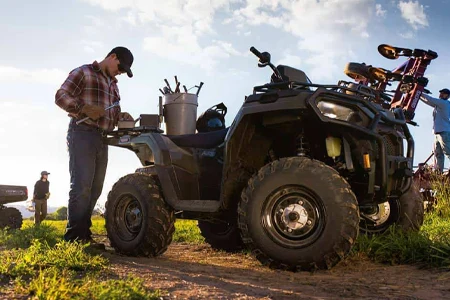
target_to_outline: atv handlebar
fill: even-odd
[[[262,55],[256,48],[252,46],[250,49],[251,52],[261,60],[262,59]]]
[[[253,54],[259,58],[259,62],[257,66],[262,67],[270,66],[273,71],[275,76],[280,82],[284,81],[283,77],[280,73],[278,69],[271,63],[271,57],[270,53],[266,52],[260,53],[256,48],[252,46],[250,50]]]

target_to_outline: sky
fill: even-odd
[[[159,2],[151,0],[69,0],[14,1],[0,0],[0,30],[3,40],[0,50],[0,184],[26,185],[31,193],[41,171],[46,170],[51,173],[49,177],[51,195],[47,205],[58,207],[67,205],[70,182],[66,138],[69,119],[66,113],[54,103],[56,92],[71,70],[81,65],[99,61],[115,46],[127,46],[134,54],[133,79],[124,75],[118,76],[122,110],[134,116],[157,113],[159,92],[166,78],[174,85],[174,75],[189,88],[204,82],[199,98],[198,115],[209,107],[222,102],[228,107],[226,122],[229,126],[247,95],[252,93],[253,86],[269,82],[271,73],[270,68],[257,68],[257,58],[248,51],[251,46],[271,53],[274,64],[284,64],[303,70],[314,83],[335,84],[340,80],[350,80],[343,72],[346,62],[362,62],[387,69],[393,69],[405,59],[391,60],[383,58],[376,49],[379,44],[436,51],[439,56],[428,68],[426,75],[430,81],[427,88],[437,97],[439,89],[450,86],[450,44],[447,33],[450,1],[432,0],[407,1],[387,0],[169,0]],[[121,177],[132,172],[141,165],[134,152],[110,146],[108,167],[103,192],[97,204],[103,205],[112,186]],[[420,102],[414,119],[420,126],[410,127],[416,142],[415,165],[428,157],[432,150],[432,109]]]

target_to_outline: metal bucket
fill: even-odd
[[[168,94],[163,96],[164,115],[164,119],[167,135],[173,135],[194,134],[196,130],[197,111],[198,103],[198,97],[196,94],[184,93],[177,93],[173,94]]]

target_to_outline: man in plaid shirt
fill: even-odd
[[[102,142],[107,132],[113,130],[119,120],[134,120],[129,114],[121,111],[119,106],[104,110],[120,100],[116,76],[125,73],[131,78],[133,74],[131,68],[133,61],[133,54],[126,47],[116,47],[100,62],[95,61],[91,64],[87,64],[72,70],[67,78],[55,95],[55,103],[69,114],[71,118],[68,130],[67,139],[69,154],[69,166],[71,181],[68,208],[68,220],[64,240],[71,241],[89,242],[94,246],[104,249],[104,244],[98,244],[92,239],[91,226],[91,216],[97,201],[102,192],[108,161],[108,146]],[[86,121],[76,124],[78,120],[88,117]]]

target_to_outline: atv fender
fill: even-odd
[[[219,201],[200,200],[200,193],[198,184],[199,170],[192,152],[184,148],[179,147],[172,142],[169,138],[158,133],[147,133],[134,137],[127,135],[109,141],[110,145],[126,148],[136,153],[143,166],[142,168],[138,168],[135,172],[145,173],[157,177],[158,181],[161,186],[165,200],[174,210],[215,212],[219,209],[220,205]]]

